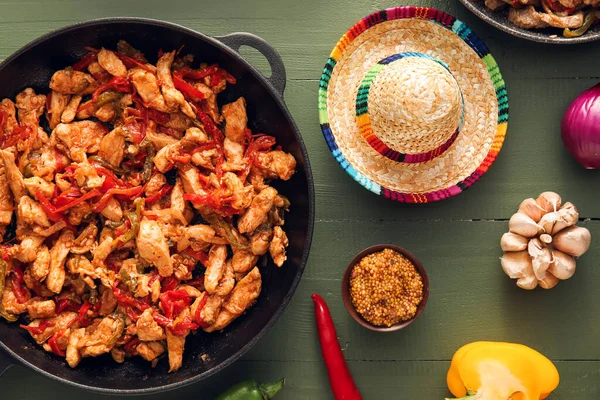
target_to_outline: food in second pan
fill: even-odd
[[[84,358],[110,353],[117,363],[138,355],[155,365],[160,354],[167,353],[171,372],[181,367],[186,336],[198,330],[218,332],[251,307],[261,292],[261,273],[257,265],[259,257],[269,253],[277,267],[285,264],[288,239],[282,227],[290,202],[269,184],[273,179],[289,180],[297,166],[293,156],[276,147],[275,137],[249,131],[244,97],[218,108],[216,95],[237,81],[219,66],[201,64],[193,69],[194,56],[160,51],[155,66],[142,54],[121,40],[116,50],[93,49],[77,63],[53,74],[48,95],[38,94],[30,88],[0,103],[0,228],[4,236],[0,266],[0,315],[11,322],[22,316],[22,325],[42,348],[64,358],[72,368]]]
[[[600,16],[600,1],[596,0],[485,0],[485,5],[490,9],[495,11],[508,8],[508,20],[518,27],[525,29],[558,28],[563,30],[563,36],[568,37],[577,37],[583,35],[597,20]]]

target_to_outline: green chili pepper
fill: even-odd
[[[105,226],[109,227],[110,228],[115,229],[123,225],[123,221],[111,221],[109,220],[105,222]]]
[[[571,38],[578,37],[584,34],[599,17],[600,19],[600,11],[596,10],[592,10],[586,14],[582,26],[574,30],[568,29],[570,28],[565,28],[563,32],[564,37]]]
[[[253,379],[243,381],[231,387],[226,391],[219,395],[215,400],[265,400],[272,399],[283,387],[285,382],[285,378],[271,383],[259,384]]]
[[[105,160],[98,156],[95,155],[93,156],[88,157],[89,160],[94,161],[100,164],[104,167],[116,173],[120,174],[124,174],[128,172],[124,169],[118,167],[114,167],[113,165],[109,163]]]
[[[134,211],[129,211],[126,215],[130,222],[131,228],[121,236],[117,237],[113,243],[114,243],[115,248],[121,244],[127,243],[129,241],[135,238],[139,230],[140,225],[141,213],[144,203],[144,198],[139,198],[134,201],[135,209]]]
[[[2,302],[3,297],[5,288],[5,283],[7,268],[7,263],[3,260],[0,259],[0,316],[7,320],[9,322],[14,322],[18,320],[18,316],[8,313],[4,308]]]

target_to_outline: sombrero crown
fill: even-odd
[[[423,202],[440,200],[459,193],[476,181],[491,165],[503,143],[508,117],[508,106],[504,84],[495,62],[484,45],[463,23],[442,12],[429,8],[400,7],[375,13],[360,21],[343,36],[331,54],[322,76],[319,94],[319,106],[321,126],[329,147],[342,167],[361,184],[372,191],[403,202]]]

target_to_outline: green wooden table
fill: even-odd
[[[1,0],[0,5],[0,60],[5,58],[27,42],[55,28],[93,18],[113,16],[143,16],[175,22],[205,33],[217,35],[238,31],[254,32],[269,41],[281,54],[287,68],[288,80],[285,98],[308,147],[316,185],[316,227],[311,256],[305,274],[289,307],[274,327],[241,361],[203,382],[150,399],[210,398],[233,382],[250,376],[269,381],[285,375],[289,383],[279,399],[332,399],[318,346],[310,294],[317,291],[328,300],[346,358],[365,399],[441,399],[448,394],[444,378],[453,352],[463,344],[477,340],[515,341],[534,347],[555,361],[563,380],[551,399],[600,399],[600,320],[596,309],[600,303],[600,269],[596,265],[600,250],[600,207],[594,186],[598,181],[598,172],[583,170],[563,149],[559,128],[562,112],[576,95],[600,80],[597,61],[600,43],[560,47],[538,44],[511,37],[487,25],[472,15],[456,0],[416,0],[412,3],[440,8],[466,22],[488,45],[499,64],[509,91],[510,115],[508,136],[498,160],[484,178],[464,194],[437,204],[410,206],[393,203],[367,192],[346,175],[330,155],[319,129],[316,109],[318,81],[324,62],[339,37],[357,20],[375,10],[410,3],[375,0],[354,1],[344,0],[218,0],[93,0]],[[523,198],[534,197],[544,190],[555,190],[578,206],[585,225],[596,239],[589,252],[579,261],[577,275],[552,290],[528,292],[518,289],[500,270],[499,238],[507,229],[507,221]],[[375,334],[357,325],[344,310],[340,294],[340,281],[343,270],[353,255],[366,246],[384,242],[396,243],[414,252],[428,269],[432,290],[425,313],[407,330],[389,334]],[[12,367],[0,380],[2,399],[61,399],[82,396],[90,400],[105,398],[55,383],[22,367]],[[246,52],[247,59],[262,68],[266,63],[257,53]]]

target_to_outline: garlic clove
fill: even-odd
[[[528,290],[532,290],[536,288],[538,284],[538,281],[534,274],[521,278],[517,280],[517,286],[523,289]]]
[[[509,231],[516,234],[520,235],[524,237],[533,237],[539,235],[543,230],[541,226],[528,216],[524,214],[517,212],[510,218],[509,223]]]
[[[512,252],[521,251],[526,249],[529,241],[528,239],[520,235],[511,232],[507,232],[502,236],[501,241],[501,249],[506,252]]]
[[[575,273],[576,267],[576,263],[575,259],[571,256],[555,249],[556,250],[552,251],[553,260],[548,269],[547,272],[553,275],[557,278],[561,280],[569,279]]]
[[[552,212],[545,214],[539,222],[539,224],[546,233],[551,233],[553,230],[559,218],[559,216],[557,212]]]
[[[523,201],[520,205],[518,211],[520,213],[522,213],[528,216],[535,222],[539,222],[543,215],[547,213],[547,211],[538,205],[533,198],[528,198]]]
[[[558,218],[553,228],[551,233],[555,234],[565,228],[576,224],[579,218],[579,214],[577,209],[572,203],[568,202],[562,206],[560,210],[556,212]]]
[[[547,274],[545,278],[541,280],[539,280],[539,285],[544,289],[550,289],[554,287],[559,281],[559,279],[555,277],[555,276],[551,274]]]
[[[539,280],[543,280],[547,274],[547,270],[550,265],[552,258],[551,253],[549,249],[545,247],[539,239],[535,238],[530,240],[528,246],[528,253],[532,260],[532,266],[535,277]]]
[[[529,255],[527,251],[519,251],[517,252],[506,252],[501,259],[501,264],[502,268],[506,275],[513,279],[521,278],[529,276],[534,276],[531,257]]]
[[[574,257],[578,257],[584,254],[589,249],[591,242],[591,235],[588,229],[577,226],[571,226],[562,230],[553,236],[553,244],[556,249]]]
[[[553,192],[542,192],[538,197],[535,202],[541,207],[548,212],[553,212],[557,211],[560,207],[562,202],[561,198],[557,193]]]

